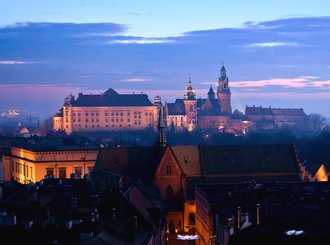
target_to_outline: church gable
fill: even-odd
[[[178,160],[176,159],[175,155],[170,146],[167,147],[160,161],[157,169],[155,173],[154,185],[159,188],[162,197],[166,200],[171,210],[178,210],[182,208],[183,202],[185,198],[185,188],[186,190],[185,176],[181,167]]]
[[[183,175],[183,170],[180,165],[178,160],[177,160],[173,151],[170,146],[167,146],[162,158],[161,159],[158,167],[156,171],[156,179],[158,175],[159,176],[181,176],[182,173]]]

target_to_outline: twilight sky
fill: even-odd
[[[76,96],[79,92],[88,93],[100,93],[111,87],[121,93],[142,92],[148,94],[151,101],[155,95],[161,96],[164,101],[172,102],[177,98],[182,98],[190,73],[197,97],[205,97],[210,85],[216,90],[216,83],[222,63],[226,66],[232,92],[232,107],[244,111],[246,105],[304,108],[306,113],[320,113],[330,118],[330,1],[326,0],[305,1],[305,0],[250,1],[242,0],[224,1],[220,0],[169,0],[165,1],[121,0],[28,0],[11,0],[0,3],[0,108],[21,108],[41,117],[50,116],[62,106],[64,97],[70,93]]]

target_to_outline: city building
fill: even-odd
[[[306,128],[307,116],[302,108],[276,108],[268,107],[270,108],[257,107],[253,105],[252,107],[246,106],[245,113],[246,118],[255,124],[258,129],[271,129],[288,128],[292,128],[301,129]]]
[[[155,186],[159,189],[160,195],[166,202],[168,206],[168,210],[166,222],[168,232],[173,234],[189,233],[193,234],[196,229],[195,217],[196,213],[195,194],[195,185],[203,183],[240,183],[255,180],[264,182],[283,181],[301,181],[300,162],[296,153],[295,148],[291,145],[269,145],[203,146],[196,145],[184,146],[171,146],[163,142],[159,142],[153,146],[136,147],[110,147],[101,149],[95,165],[95,171],[106,169],[111,172],[121,174],[123,182],[127,181],[136,180]]]
[[[58,178],[70,178],[71,174],[73,174],[78,178],[83,178],[85,174],[92,171],[99,151],[99,147],[92,145],[79,145],[78,143],[68,144],[63,144],[63,139],[33,138],[17,146],[12,146],[9,154],[4,154],[2,159],[4,167],[5,180],[15,180],[20,183],[26,184],[31,182],[35,183],[41,180],[46,176],[52,176]]]
[[[68,134],[84,132],[118,131],[121,130],[133,130],[156,129],[157,123],[157,106],[150,102],[146,94],[120,94],[111,88],[101,94],[85,94],[79,93],[77,100],[71,95],[65,98],[63,106],[58,113],[53,116],[54,130],[65,130]]]
[[[329,182],[268,182],[260,183],[256,181],[237,184],[201,184],[196,187],[196,231],[200,238],[198,242],[203,245],[214,244],[232,245],[239,244],[329,244],[329,238],[328,234],[329,224]]]

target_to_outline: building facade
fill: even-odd
[[[3,155],[4,170],[5,176],[5,180],[15,180],[20,183],[25,184],[32,182],[34,183],[42,180],[47,176],[58,178],[70,178],[70,174],[74,174],[76,178],[83,178],[86,173],[90,173],[93,169],[99,150],[93,147],[52,147],[38,146],[29,144],[25,144],[18,147],[11,147],[11,153],[7,155]]]
[[[77,100],[71,95],[66,98],[62,107],[59,112],[53,116],[54,130],[64,130],[69,134],[83,132],[111,131],[128,130],[134,130],[155,129],[157,125],[157,106],[150,102],[146,94],[120,94],[111,88],[102,94],[90,94],[90,95],[79,93]]]

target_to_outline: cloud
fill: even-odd
[[[136,83],[144,82],[148,82],[153,80],[150,78],[129,78],[127,79],[123,79],[120,81],[124,82],[135,83],[138,82]]]
[[[316,80],[320,78],[319,77],[311,76],[300,76],[302,77],[292,78],[273,78],[264,80],[244,81],[240,81],[232,82],[230,86],[236,88],[234,87],[240,88],[244,88],[248,87],[249,88],[273,86],[278,86],[288,88],[294,88],[298,89],[310,87],[319,88],[330,88],[330,80]]]
[[[30,64],[40,63],[42,62],[29,61],[13,60],[0,60],[0,65],[15,65]]]
[[[330,37],[329,33],[330,17],[304,17],[302,18],[291,18],[269,21],[248,23],[238,28],[224,28],[187,32],[180,35],[160,38],[132,36],[125,35],[128,26],[112,23],[77,24],[71,23],[22,23],[0,28],[1,57],[0,66],[0,84],[38,84],[42,83],[63,86],[63,91],[67,89],[64,85],[69,81],[74,87],[90,90],[106,90],[106,88],[139,90],[145,92],[149,91],[172,101],[176,98],[182,98],[187,84],[187,73],[194,71],[193,85],[199,96],[205,97],[210,85],[216,86],[222,62],[226,65],[233,97],[243,93],[253,97],[253,94],[291,92],[298,94],[314,94],[329,90],[329,79]],[[29,62],[45,61],[37,65],[4,65],[15,64],[15,61],[28,63]],[[6,100],[0,97],[0,103],[10,101],[8,96]],[[60,95],[58,104],[62,103],[63,99]]]
[[[255,43],[247,45],[245,46],[248,47],[259,47],[263,48],[268,47],[273,48],[273,47],[290,46],[298,46],[299,44],[295,42],[266,42],[262,43]]]
[[[122,44],[161,44],[168,43],[172,43],[175,41],[168,39],[159,39],[151,38],[147,39],[143,38],[144,39],[136,39],[118,40],[112,40],[106,43],[109,44],[115,44],[113,43]]]

